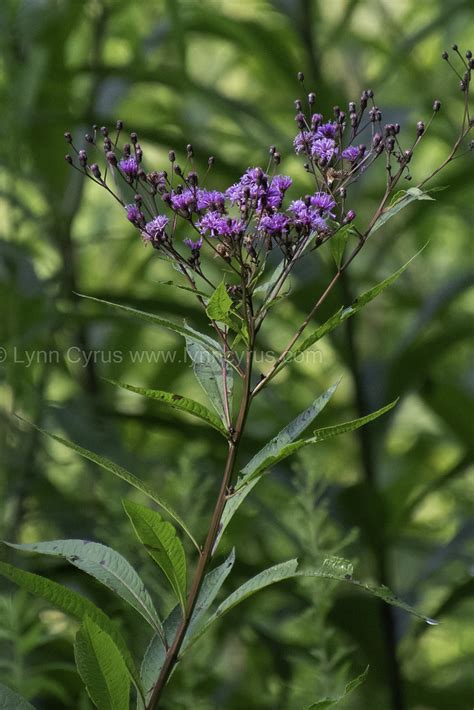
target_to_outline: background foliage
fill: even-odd
[[[443,109],[415,169],[418,174],[448,152],[462,95],[439,55],[452,41],[469,48],[474,22],[470,0],[431,1],[340,0],[337,4],[305,0],[143,0],[5,0],[0,5],[1,70],[0,231],[0,376],[2,539],[18,541],[86,536],[113,546],[131,559],[166,611],[173,602],[133,540],[119,504],[126,487],[17,421],[15,413],[110,457],[158,487],[193,528],[203,534],[225,453],[212,432],[132,394],[115,391],[102,377],[200,395],[183,360],[182,345],[176,338],[76,299],[75,291],[174,316],[205,326],[193,303],[160,283],[170,276],[102,192],[85,185],[64,163],[63,131],[83,134],[91,123],[112,125],[117,117],[138,132],[147,153],[163,164],[170,146],[180,151],[191,140],[201,168],[212,153],[217,161],[210,182],[234,181],[248,165],[266,164],[268,145],[276,143],[284,156],[281,173],[292,172],[293,99],[302,91],[295,78],[301,68],[323,111],[357,97],[365,86],[373,88],[387,120],[412,124],[429,115],[433,98],[443,98]],[[474,655],[472,554],[473,456],[472,424],[474,387],[468,338],[472,332],[472,167],[468,157],[454,163],[441,180],[451,188],[436,195],[437,203],[417,203],[380,230],[321,313],[321,319],[393,271],[430,239],[430,245],[388,292],[319,347],[313,361],[288,367],[253,411],[242,452],[243,461],[342,374],[342,382],[324,417],[327,424],[368,413],[400,394],[401,401],[392,415],[353,434],[302,453],[294,463],[283,462],[254,492],[227,532],[226,549],[237,546],[232,588],[263,568],[294,555],[309,563],[322,550],[358,559],[357,575],[383,582],[442,624],[435,628],[366,597],[325,582],[284,583],[234,611],[196,648],[172,678],[166,708],[299,708],[306,701],[339,694],[347,681],[370,664],[368,680],[344,702],[344,707],[428,710],[471,707],[474,689],[471,669]],[[4,585],[0,608],[0,679],[23,692],[40,708],[90,708],[73,667],[74,622]],[[2,556],[81,590],[119,620],[132,648],[143,651],[144,626],[97,584],[66,564],[3,549]],[[329,260],[306,262],[293,282],[292,299],[274,310],[267,333],[269,349],[282,347],[329,271]],[[354,199],[358,215],[369,215],[379,195],[376,180]],[[174,361],[134,364],[131,351],[175,351]],[[86,366],[80,353],[96,353]]]

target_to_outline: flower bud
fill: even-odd
[[[112,151],[108,151],[106,154],[106,158],[109,164],[113,166],[116,166],[117,164],[117,159],[115,153]]]
[[[193,148],[192,144],[188,143],[186,147],[187,152],[187,156],[190,158],[194,156]]]
[[[116,124],[116,128],[118,131],[122,130],[123,126],[124,125],[122,120],[117,120]]]
[[[348,106],[349,108],[349,112],[351,113],[355,113],[356,111],[356,106],[355,102],[351,101]]]
[[[449,56],[448,52],[447,51],[443,51],[442,55],[441,56],[443,60],[448,60]]]
[[[465,55],[468,60],[472,58],[473,54],[472,56],[472,52],[471,50],[467,50],[465,54]]]
[[[422,136],[425,131],[425,125],[423,121],[419,121],[417,124],[417,135],[418,137]]]
[[[83,167],[87,164],[87,154],[85,150],[80,150],[78,156],[80,165]]]
[[[355,211],[351,210],[349,210],[346,214],[343,220],[343,224],[348,224],[352,222],[355,219],[356,215]]]
[[[339,195],[342,199],[346,199],[345,198],[347,194],[347,191],[345,187],[340,187],[338,191]]]
[[[86,142],[90,144],[94,144],[94,140],[92,136],[89,134],[85,134],[85,136],[84,137]]]
[[[273,159],[276,165],[278,165],[279,164],[281,160],[281,156],[279,152],[275,152],[273,156]]]
[[[313,92],[312,92],[308,94],[308,102],[310,106],[313,106],[316,100],[316,94]]]
[[[453,44],[452,46],[452,50],[454,51],[458,51],[458,46],[457,44]]]
[[[302,103],[300,99],[296,99],[294,102],[294,105],[297,111],[301,111],[302,109]]]
[[[296,121],[299,128],[302,129],[305,127],[305,116],[300,111],[295,117],[295,121]]]
[[[304,75],[302,71],[298,72],[297,77],[298,81],[303,82],[304,80]]]
[[[435,100],[433,104],[433,110],[434,112],[438,112],[439,111],[441,107],[441,103],[439,100]]]
[[[188,174],[188,182],[192,187],[197,186],[198,182],[198,177],[197,173],[193,171]]]
[[[208,159],[208,166],[211,167],[215,162],[215,158],[212,156],[211,155]]]
[[[66,162],[70,164],[71,165],[73,164],[73,160],[70,154],[66,154],[64,157]]]
[[[102,126],[100,129],[101,134],[105,137],[107,137],[109,134],[108,128],[106,126]]]
[[[404,158],[406,163],[410,162],[412,155],[412,150],[408,149],[404,151]]]
[[[94,163],[91,166],[90,164],[90,169],[93,175],[98,179],[102,178],[101,177],[101,172],[99,167],[98,164]]]
[[[67,143],[73,144],[72,143],[72,136],[70,132],[69,131],[64,133],[64,137]]]
[[[170,162],[174,162],[176,159],[175,151],[174,150],[170,150],[168,154],[168,158]]]
[[[104,151],[107,151],[105,152],[112,150],[112,143],[110,139],[111,138],[105,137],[104,140]]]

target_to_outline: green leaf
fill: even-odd
[[[161,622],[150,596],[138,574],[123,556],[107,546],[86,540],[55,540],[30,544],[20,544],[4,543],[15,549],[64,558],[72,564],[93,577],[119,596],[131,606],[163,637],[163,632]]]
[[[77,634],[74,648],[77,668],[92,701],[99,710],[128,710],[130,693],[130,677],[119,650],[111,637],[91,620],[87,615]]]
[[[181,654],[183,653],[199,626],[205,614],[210,607],[234,565],[235,553],[233,549],[225,562],[206,574],[196,604],[191,621],[183,642]],[[156,634],[152,639],[144,656],[141,668],[141,677],[147,702],[152,689],[159,675],[166,656],[160,637]],[[178,604],[164,621],[165,634],[168,644],[172,643],[182,619],[182,615]]]
[[[40,428],[32,424],[32,426],[45,435],[74,451],[85,459],[89,460],[115,475],[143,493],[152,500],[170,516],[182,529],[188,536],[198,550],[200,549],[198,544],[186,525],[174,510],[148,485],[119,465],[72,442]]]
[[[279,370],[297,357],[319,340],[342,324],[346,320],[357,313],[367,304],[374,299],[401,276],[411,263],[423,250],[426,245],[418,252],[396,272],[366,292],[355,299],[350,306],[342,307],[324,323],[320,326],[297,347],[289,352],[283,363],[278,369]]]
[[[259,451],[243,469],[237,485],[239,489],[226,503],[220,523],[219,533],[214,548],[216,549],[223,534],[230,521],[242,502],[259,480],[257,476],[250,484],[250,479],[261,464],[270,456],[276,456],[283,447],[290,443],[306,429],[315,419],[323,409],[334,393],[339,383],[337,382],[322,395],[315,399],[313,403],[293,420]],[[245,481],[245,486],[241,486]]]
[[[6,686],[0,683],[0,710],[35,710],[33,705],[31,705],[28,701]]]
[[[97,607],[87,599],[72,590],[42,576],[22,570],[4,562],[0,562],[0,574],[27,591],[46,600],[65,613],[81,621],[87,616],[112,638],[120,651],[130,674],[134,680],[137,688],[141,694],[141,682],[132,657],[123,638],[111,620]]]
[[[229,406],[229,412],[232,408],[233,373],[229,362],[226,362],[222,353],[218,356],[207,348],[202,346],[196,339],[186,337],[186,347],[187,353],[193,364],[193,369],[197,379],[211,402],[214,408],[221,418],[224,423],[226,422],[226,389]],[[225,382],[224,379],[224,369],[225,371]]]
[[[258,574],[243,584],[221,603],[214,614],[198,629],[188,644],[187,648],[191,647],[209,628],[213,623],[250,596],[268,586],[288,579],[300,577],[311,577],[338,581],[353,585],[366,591],[372,595],[382,599],[387,603],[401,608],[429,624],[437,624],[434,620],[423,615],[391,593],[389,589],[359,582],[353,579],[353,566],[349,561],[339,557],[325,556],[318,566],[304,569],[298,569],[298,561],[294,559],[274,566]]]
[[[433,201],[434,198],[430,197],[427,193],[416,187],[405,190],[399,191],[394,197],[390,206],[384,210],[372,228],[370,234],[376,231],[381,227],[390,219],[415,200],[428,200]]]
[[[222,434],[227,437],[228,433],[218,417],[203,405],[195,401],[177,394],[164,391],[138,387],[113,380],[105,378],[107,382],[127,390],[164,403],[179,411],[183,411],[196,417],[204,421]]]
[[[224,279],[217,287],[209,300],[206,310],[208,317],[212,320],[222,322],[228,325],[233,324],[230,318],[230,314],[233,302],[227,291]]]
[[[341,265],[345,249],[348,239],[353,230],[352,225],[348,224],[337,230],[331,238],[329,243],[330,243],[331,252],[338,269]]]
[[[134,502],[125,500],[123,505],[126,512],[138,537],[147,550],[149,554],[162,570],[170,583],[184,611],[186,603],[186,561],[183,546],[176,534],[175,528],[168,522],[164,521],[162,517],[155,511]]]
[[[359,676],[347,683],[343,693],[334,698],[327,698],[316,702],[307,707],[306,710],[324,710],[338,703],[345,698],[365,681],[367,677],[369,669],[369,665]]]
[[[181,325],[147,312],[142,311],[134,308],[78,293],[77,295],[88,300],[104,304],[120,312],[163,327],[167,329],[175,332],[184,337],[191,337],[199,342],[208,349],[217,353],[221,353],[222,349],[220,345],[210,337],[191,328],[187,324]]]
[[[238,482],[236,489],[237,491],[244,486],[248,485],[254,478],[259,477],[261,473],[305,446],[321,442],[347,432],[353,431],[383,415],[392,409],[397,404],[398,399],[384,407],[366,416],[343,423],[315,430],[313,436],[295,441],[281,448],[275,453],[271,453],[264,459],[259,464],[253,472]]]

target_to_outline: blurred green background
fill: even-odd
[[[113,201],[66,166],[63,132],[70,129],[79,141],[92,123],[113,125],[118,117],[139,134],[149,167],[164,168],[169,147],[182,153],[190,140],[200,167],[214,154],[213,186],[233,182],[248,165],[266,164],[269,144],[276,143],[283,156],[281,172],[292,174],[303,192],[308,182],[292,151],[294,99],[303,94],[295,74],[302,69],[323,113],[359,97],[362,89],[371,86],[387,120],[406,124],[405,135],[411,136],[417,119],[429,117],[433,99],[440,98],[444,106],[415,164],[413,177],[421,177],[447,154],[457,132],[462,100],[457,81],[439,55],[454,42],[472,50],[474,14],[470,0],[219,0],[1,0],[0,11],[1,70],[0,177],[0,439],[1,538],[18,541],[86,536],[113,546],[133,562],[155,594],[163,614],[173,601],[136,544],[120,507],[128,488],[17,421],[14,413],[109,456],[158,488],[202,538],[226,451],[211,432],[152,403],[115,391],[102,377],[204,397],[181,358],[183,343],[166,332],[126,320],[76,298],[75,291],[113,300],[205,326],[205,321],[187,296],[159,283],[170,276],[150,249],[146,250]],[[223,552],[236,545],[237,563],[225,589],[230,590],[263,568],[294,556],[310,563],[322,550],[357,560],[356,577],[387,583],[402,597],[442,623],[434,628],[342,586],[312,581],[275,586],[237,608],[200,643],[172,678],[163,707],[190,709],[295,709],[338,691],[369,664],[368,680],[340,706],[347,709],[424,710],[472,708],[474,696],[473,505],[473,353],[468,344],[473,328],[472,165],[469,154],[452,165],[434,184],[451,186],[430,202],[416,203],[379,231],[320,314],[321,319],[396,269],[429,240],[429,246],[393,287],[320,347],[314,361],[289,367],[256,403],[243,446],[242,462],[342,374],[343,380],[322,424],[362,415],[400,395],[395,413],[355,434],[329,442],[277,467],[254,491],[228,531]],[[0,679],[29,697],[38,708],[91,708],[74,670],[72,645],[76,625],[62,615],[2,583],[0,603]],[[120,622],[135,654],[143,653],[148,638],[140,620],[86,576],[68,565],[2,550],[1,557],[68,584],[92,598]],[[261,340],[263,348],[281,348],[329,275],[330,260],[307,260],[294,281],[291,299],[275,309]],[[351,203],[363,223],[378,202],[383,170],[355,188]],[[128,351],[166,349],[178,352],[175,363],[135,364]],[[85,367],[81,352],[97,353]]]

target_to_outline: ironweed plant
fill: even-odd
[[[296,559],[281,562],[249,579],[215,607],[214,601],[234,565],[234,550],[222,563],[214,565],[224,531],[248,495],[273,467],[297,451],[368,424],[395,407],[395,401],[359,419],[317,429],[312,424],[330,400],[338,384],[333,384],[244,465],[236,462],[253,400],[264,392],[278,373],[379,295],[405,271],[410,261],[318,326],[309,328],[321,305],[375,232],[413,201],[433,199],[424,186],[455,159],[473,148],[466,140],[474,122],[469,113],[469,92],[474,61],[469,50],[464,57],[454,44],[454,65],[446,52],[443,57],[457,75],[465,98],[460,130],[448,156],[414,187],[400,187],[412,178],[410,171],[418,148],[442,108],[436,99],[428,122],[419,121],[405,139],[398,124],[385,124],[372,89],[364,90],[358,102],[350,101],[347,111],[335,106],[331,118],[320,113],[315,93],[309,93],[305,102],[297,99],[294,149],[314,183],[312,193],[288,201],[292,179],[277,172],[282,157],[275,146],[270,147],[267,168],[251,167],[233,185],[217,190],[206,189],[206,180],[215,160],[210,156],[205,176],[194,171],[193,146],[188,144],[186,164],[179,164],[175,151],[170,149],[167,169],[149,170],[136,132],[122,145],[123,123],[118,120],[114,130],[96,126],[85,137],[86,149],[77,146],[69,132],[64,135],[71,149],[65,161],[111,196],[143,241],[176,270],[180,281],[174,284],[199,302],[213,334],[123,305],[101,301],[126,316],[142,319],[182,335],[197,379],[208,396],[212,409],[183,395],[116,382],[118,386],[197,417],[215,430],[226,441],[227,458],[204,541],[198,541],[185,522],[157,492],[120,466],[55,434],[47,435],[130,484],[152,501],[154,508],[126,499],[122,504],[138,538],[169,583],[177,603],[164,620],[135,569],[116,550],[88,540],[57,540],[27,544],[11,544],[13,548],[64,558],[118,595],[146,620],[153,632],[139,670],[118,628],[97,606],[76,592],[45,578],[0,562],[0,573],[25,589],[40,596],[81,622],[75,644],[76,665],[93,703],[100,709],[126,710],[133,701],[138,709],[153,710],[159,706],[171,675],[186,653],[214,623],[247,597],[272,584],[294,577],[323,578],[353,585],[428,622],[436,623],[398,599],[389,589],[356,581],[350,561],[327,554],[308,568],[300,568]],[[314,284],[314,304],[270,366],[257,373],[256,348],[269,311],[288,295],[287,283],[296,266],[319,249],[329,249],[335,264],[329,284]],[[386,168],[378,205],[367,223],[362,224],[353,207],[352,189],[376,163]],[[0,695],[21,707],[32,707],[3,687]],[[181,537],[189,538],[191,554],[187,558]],[[363,680],[364,673],[345,688],[348,693]],[[325,707],[339,700],[326,698]],[[304,90],[304,76],[297,75]]]

